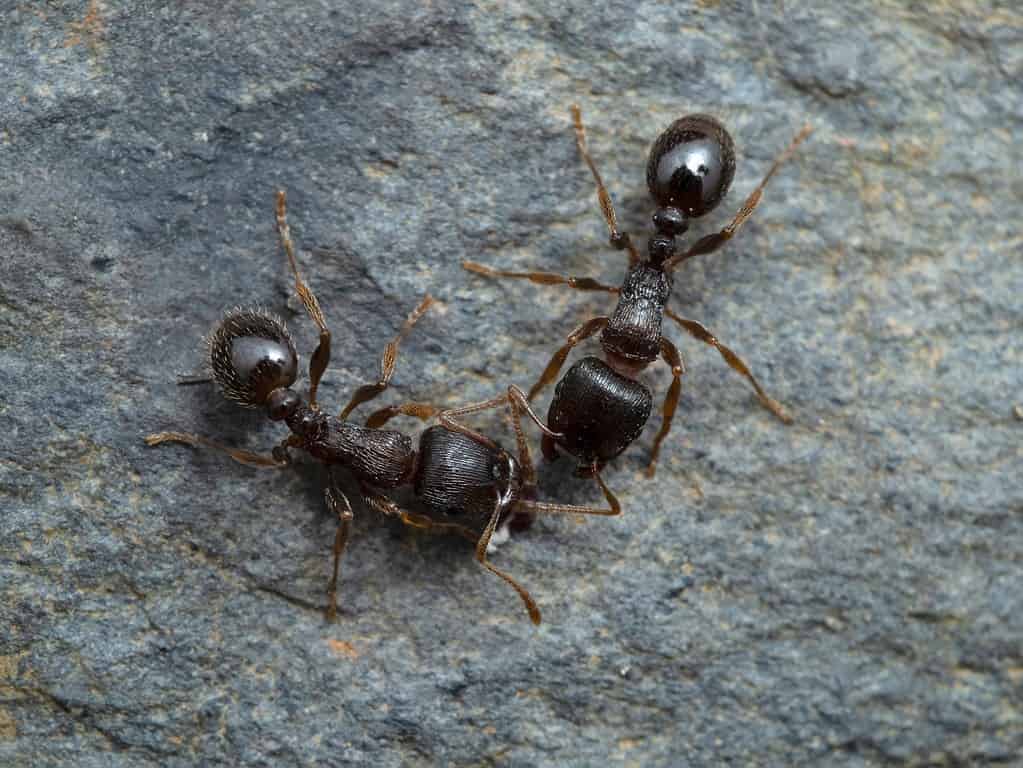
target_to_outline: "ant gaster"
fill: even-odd
[[[695,338],[716,348],[730,366],[751,383],[761,403],[784,423],[792,421],[779,404],[767,395],[743,361],[699,322],[680,316],[667,307],[676,266],[693,257],[714,252],[728,241],[756,208],[767,182],[811,131],[806,125],[774,163],[725,228],[701,238],[686,250],[679,250],[675,239],[687,231],[690,221],[710,213],[728,192],[735,170],[734,141],[719,121],[709,115],[689,115],[676,120],[656,139],[648,157],[646,177],[649,192],[657,206],[652,216],[655,232],[649,239],[646,259],[642,259],[628,234],[619,230],[612,201],[588,151],[579,107],[571,106],[578,150],[592,173],[612,247],[628,252],[630,269],[620,289],[586,277],[571,277],[545,272],[509,272],[466,261],[462,267],[479,275],[527,279],[542,285],[565,285],[578,290],[618,294],[618,303],[612,315],[593,318],[574,330],[555,354],[528,395],[529,401],[556,378],[572,348],[598,332],[607,362],[588,356],[574,364],[558,383],[548,413],[547,427],[558,436],[545,433],[542,445],[546,458],[557,457],[556,445],[579,459],[578,475],[599,477],[600,467],[619,454],[640,434],[652,410],[652,394],[635,376],[660,356],[672,369],[673,379],[663,405],[663,423],[654,441],[647,473],[652,477],[660,447],[668,433],[679,401],[685,364],[675,345],[661,333],[662,318],[665,314]]]
[[[170,441],[222,450],[239,463],[279,469],[292,463],[289,449],[301,449],[328,466],[329,484],[325,491],[326,503],[337,519],[327,618],[335,618],[340,557],[348,542],[353,516],[351,504],[337,483],[331,468],[342,465],[352,474],[367,505],[410,526],[458,533],[475,542],[477,561],[517,590],[535,624],[540,622],[540,611],[526,589],[487,560],[487,548],[499,523],[519,507],[529,513],[559,513],[618,514],[616,504],[608,510],[531,501],[536,478],[517,416],[523,411],[543,427],[538,417],[531,412],[523,394],[512,386],[506,397],[520,451],[518,460],[490,439],[453,421],[446,412],[440,417],[447,426],[432,426],[422,433],[416,451],[412,439],[399,431],[381,429],[392,417],[402,414],[425,420],[437,414],[437,407],[412,401],[376,410],[362,427],[346,419],[355,407],[376,397],[387,388],[395,367],[399,343],[434,301],[429,295],[419,304],[383,352],[379,381],[358,388],[337,418],[323,413],[316,401],[317,388],[330,360],[331,335],[317,299],[299,273],[286,216],[286,200],[284,191],[278,193],[276,211],[277,228],[295,280],[295,290],[319,331],[319,342],[310,359],[308,403],[292,387],[298,377],[299,361],[295,346],[283,320],[261,310],[238,308],[231,310],[207,338],[210,376],[225,397],[245,407],[264,408],[271,421],[284,422],[291,433],[267,455],[229,447],[202,436],[178,432],[159,432],[144,438],[151,447]],[[402,510],[385,492],[409,484],[429,515]],[[486,520],[482,535],[465,525]],[[476,407],[449,412],[454,415],[476,411]],[[190,379],[184,384],[210,379]]]

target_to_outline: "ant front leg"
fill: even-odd
[[[282,190],[277,192],[276,211],[276,219],[279,236],[295,279],[295,288],[307,312],[319,329],[319,342],[310,359],[309,368],[310,381],[309,404],[311,408],[317,409],[316,396],[319,383],[330,359],[331,349],[331,334],[326,325],[324,316],[315,295],[301,277],[298,268],[286,215],[286,193]]]
[[[435,301],[430,295],[426,295],[422,302],[418,305],[408,317],[394,339],[386,345],[381,360],[381,372],[379,380],[373,384],[360,386],[355,392],[348,403],[340,413],[339,418],[344,419],[359,405],[375,398],[386,389],[395,369],[399,345],[401,341]],[[383,411],[379,411],[369,418],[382,418]],[[428,416],[418,418],[429,418],[432,414]]]
[[[646,472],[647,477],[652,478],[655,473],[655,466],[659,453],[661,444],[671,428],[674,415],[678,405],[681,393],[681,377],[685,372],[685,366],[680,354],[674,344],[662,336],[660,344],[662,358],[672,368],[673,380],[665,399],[663,407],[663,419],[661,427],[654,441],[650,459]]]
[[[806,125],[796,136],[785,151],[777,158],[756,188],[752,191],[729,224],[719,232],[712,233],[702,238],[686,251],[671,257],[664,262],[664,269],[669,271],[683,261],[695,256],[711,253],[722,247],[751,215],[760,202],[764,188],[775,173],[794,153],[799,144],[812,132],[812,126]]]
[[[327,590],[329,600],[326,612],[326,620],[333,621],[337,618],[337,587],[339,576],[339,566],[340,558],[349,540],[351,525],[354,517],[350,503],[348,499],[338,486],[332,472],[328,470],[329,484],[325,491],[325,497],[328,508],[337,520],[337,525],[333,550],[333,571]]]
[[[628,251],[630,268],[641,261],[639,254],[627,233],[619,231],[613,203],[593,160],[588,151],[586,141],[585,130],[578,105],[572,104],[570,108],[573,120],[578,150],[592,173],[597,189],[598,200],[609,231],[609,242],[615,249]]]
[[[762,405],[774,414],[778,419],[787,424],[792,424],[792,417],[787,414],[782,406],[765,392],[744,362],[729,348],[721,343],[707,328],[697,321],[681,317],[666,307],[665,313],[691,335],[701,341],[716,348],[731,368],[745,377],[751,383]]]
[[[527,399],[531,401],[545,387],[556,379],[571,349],[584,340],[604,329],[609,324],[609,317],[601,316],[590,320],[579,327],[568,336],[567,341],[553,356],[538,380],[530,390]]]
[[[269,468],[282,468],[290,465],[291,461],[287,448],[301,445],[301,438],[295,435],[291,435],[274,448],[269,456],[245,450],[233,448],[207,438],[194,434],[169,431],[149,434],[144,438],[147,445],[154,446],[167,442],[175,442],[197,447],[201,445],[226,453],[234,460],[245,465]]]
[[[518,272],[499,270],[470,261],[463,261],[461,266],[468,271],[487,277],[503,277],[529,280],[539,285],[566,285],[572,289],[584,291],[596,291],[614,294],[619,293],[619,288],[601,283],[593,278],[564,276],[558,274],[538,271]]]

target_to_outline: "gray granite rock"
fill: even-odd
[[[13,766],[370,765],[972,765],[1016,763],[1023,745],[1023,519],[1021,386],[1023,18],[1016,4],[536,3],[119,2],[5,3],[0,42],[0,763]],[[805,120],[816,132],[772,183],[758,212],[723,253],[686,263],[677,276],[675,304],[731,344],[797,419],[791,428],[778,424],[712,350],[671,330],[688,363],[682,406],[654,483],[643,478],[655,424],[605,474],[627,509],[621,519],[542,519],[494,556],[538,598],[546,623],[534,629],[512,592],[476,565],[466,542],[421,535],[357,506],[355,538],[344,562],[341,622],[328,626],[320,614],[334,528],[322,502],[323,470],[311,461],[283,474],[244,468],[212,452],[142,444],[145,432],[177,427],[263,450],[282,436],[273,424],[221,401],[208,387],[177,388],[174,377],[201,365],[199,340],[227,306],[258,303],[286,316],[307,354],[315,335],[292,293],[272,226],[273,191],[286,187],[301,261],[334,329],[334,357],[322,394],[333,405],[376,374],[380,349],[426,290],[443,300],[404,343],[391,397],[457,405],[532,382],[560,340],[578,323],[610,308],[601,296],[469,276],[461,259],[622,280],[625,259],[607,246],[590,179],[575,150],[567,111],[577,100],[624,225],[643,240],[651,211],[643,176],[648,145],[669,121],[690,110],[720,115],[739,145],[737,180],[727,201],[696,233],[719,227]],[[600,494],[561,463],[541,467],[543,493],[571,503],[596,503]],[[661,397],[671,378],[663,365],[644,376]],[[496,416],[485,428],[511,442]]]

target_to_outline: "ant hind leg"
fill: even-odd
[[[496,503],[494,511],[476,545],[476,560],[485,568],[509,584],[518,594],[522,600],[533,624],[538,626],[541,622],[541,613],[536,603],[527,590],[508,574],[491,564],[487,558],[487,550],[505,507],[503,500],[499,498]]]

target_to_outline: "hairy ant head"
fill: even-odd
[[[212,375],[225,397],[244,406],[257,407],[266,404],[275,390],[288,388],[296,381],[298,366],[298,358],[291,336],[281,319],[262,310],[237,308],[228,312],[222,321],[207,338]]]
[[[673,123],[657,138],[650,152],[647,168],[648,190],[661,209],[655,214],[655,226],[666,235],[678,234],[685,229],[678,213],[687,218],[700,217],[714,209],[726,194],[733,179],[735,168],[735,154],[733,141],[721,123],[711,116],[698,114],[683,117]]]

